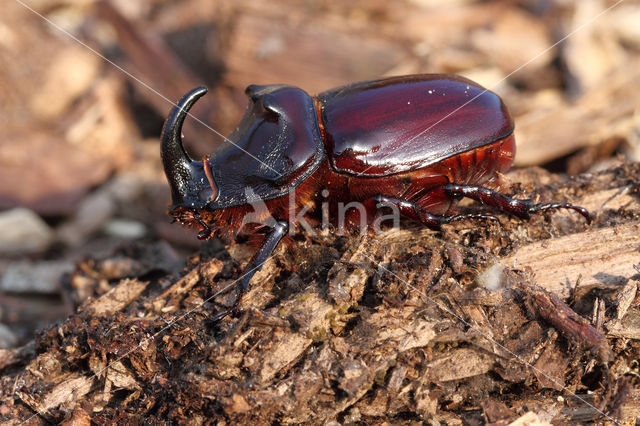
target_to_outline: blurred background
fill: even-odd
[[[455,73],[465,75],[501,95],[515,117],[518,148],[516,167],[539,166],[558,173],[590,173],[627,161],[640,161],[640,1],[526,0],[481,1],[463,0],[302,0],[108,0],[3,0],[0,18],[0,124],[6,133],[0,142],[0,349],[19,346],[31,339],[36,329],[71,314],[84,299],[105,293],[120,278],[182,268],[186,256],[197,251],[201,243],[166,215],[170,197],[160,160],[158,135],[173,103],[195,85],[206,84],[211,90],[192,113],[226,136],[236,126],[246,107],[245,87],[249,84],[285,83],[299,86],[312,94],[351,82],[412,73]],[[223,138],[191,120],[184,129],[190,155],[199,158],[221,144]]]

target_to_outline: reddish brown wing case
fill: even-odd
[[[370,177],[391,175],[425,167],[457,154],[504,139],[513,133],[513,122],[505,106],[497,95],[469,80],[457,76],[433,74],[427,75],[406,76],[349,85],[323,92],[316,97],[320,106],[328,157],[334,169],[343,173]]]

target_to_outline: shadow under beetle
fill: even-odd
[[[484,214],[450,215],[455,200],[465,197],[526,220],[531,213],[558,208],[573,209],[592,222],[587,209],[567,203],[540,203],[512,198],[480,185],[488,183],[510,167],[515,156],[514,124],[502,100],[494,93],[465,78],[450,75],[428,74],[397,77],[352,84],[329,90],[312,97],[299,88],[285,85],[251,85],[246,90],[249,102],[245,115],[228,139],[234,142],[199,161],[190,159],[182,146],[181,129],[190,108],[208,90],[203,87],[194,88],[180,100],[167,119],[162,134],[161,153],[172,196],[171,215],[180,223],[197,228],[200,240],[218,236],[229,239],[241,228],[245,216],[253,212],[252,202],[261,199],[273,219],[260,246],[236,285],[236,299],[232,306],[214,317],[215,322],[236,311],[253,277],[289,230],[289,218],[310,205],[305,217],[319,219],[321,202],[328,203],[329,218],[335,218],[339,203],[359,202],[366,207],[367,218],[374,218],[379,209],[393,207],[403,216],[434,229],[456,220],[471,218],[496,218]],[[254,232],[263,232],[265,226],[252,228]],[[353,224],[356,218],[350,217],[346,221]]]

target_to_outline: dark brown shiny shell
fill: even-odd
[[[317,102],[320,106],[327,153],[331,164],[337,172],[366,177],[379,177],[416,170],[434,164],[452,156],[507,138],[513,133],[513,122],[504,104],[496,94],[465,78],[449,75],[430,74],[426,75],[405,76],[348,85],[324,92],[317,96]]]
[[[313,99],[303,90],[290,86],[278,85],[256,86],[248,86],[246,91],[250,101],[244,117],[236,129],[228,138],[236,143],[227,145],[222,149],[212,154],[206,161],[215,183],[217,196],[208,203],[208,209],[217,209],[247,204],[259,200],[268,200],[288,194],[310,176],[317,168],[325,156],[324,145],[321,136]]]

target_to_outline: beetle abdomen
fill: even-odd
[[[414,170],[425,167],[457,154],[490,144],[509,137],[513,132],[513,122],[501,99],[495,94],[464,78],[445,75],[434,74],[399,77],[345,86],[319,94],[316,101],[320,104],[323,130],[326,141],[329,160],[336,171],[349,174],[369,177],[390,175]]]

